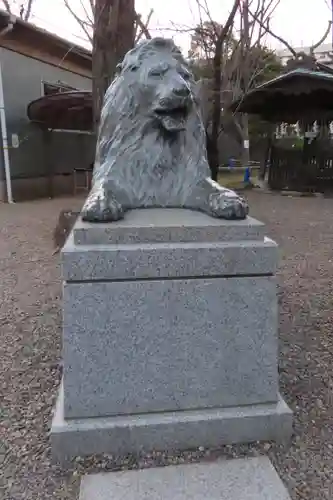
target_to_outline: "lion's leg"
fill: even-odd
[[[84,221],[91,222],[107,222],[116,221],[122,219],[125,211],[122,204],[117,199],[112,192],[102,181],[94,185],[83,207],[81,214]]]
[[[205,178],[196,185],[195,185],[184,203],[185,208],[202,211],[214,217],[226,219],[245,219],[249,211],[246,201],[235,193],[234,191],[224,188],[209,178]]]

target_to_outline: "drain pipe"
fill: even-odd
[[[0,63],[0,119],[2,142],[3,148],[3,152],[5,171],[6,188],[7,194],[7,199],[8,203],[14,203],[12,193],[11,175],[10,168],[10,161],[8,147],[7,126],[6,121],[5,108],[3,87],[2,72],[1,61]],[[0,37],[5,35],[12,30],[16,21],[16,17],[10,14],[8,25],[0,33]]]
[[[4,101],[3,87],[2,78],[2,73],[1,62],[0,64],[0,119],[2,140],[5,171],[5,175],[7,195],[7,199],[8,203],[13,203],[12,190],[11,180],[10,165],[8,146],[7,130],[6,121]]]

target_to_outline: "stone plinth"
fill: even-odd
[[[282,439],[291,434],[291,413],[279,395],[277,361],[277,304],[275,274],[278,256],[277,244],[264,236],[264,225],[250,218],[244,221],[223,221],[192,211],[155,209],[131,211],[124,221],[108,225],[77,222],[62,252],[62,265],[64,284],[64,336],[63,343],[64,375],[52,431],[54,456],[58,461],[77,454],[138,452],[153,449],[174,449],[267,439]]]

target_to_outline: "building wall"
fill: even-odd
[[[48,167],[42,134],[38,127],[30,122],[27,116],[27,107],[30,102],[42,96],[42,80],[52,83],[60,81],[80,90],[91,90],[92,86],[91,79],[29,57],[4,48],[0,48],[0,59],[1,63],[10,161],[14,200],[20,198],[30,198],[35,196],[33,187],[33,183],[24,181],[36,179],[36,190],[38,184],[38,195],[43,195],[43,179],[47,179]],[[71,190],[71,175],[75,167],[88,165],[93,161],[94,151],[94,140],[92,136],[63,133],[53,133],[52,145],[46,153],[52,158],[53,170],[56,176],[63,177],[62,181],[57,180],[56,185],[63,186],[66,192]],[[12,147],[12,134],[17,134],[19,138],[19,145],[17,149]],[[0,166],[0,179],[4,180],[4,169]]]
[[[328,43],[327,44],[323,44],[318,47],[314,52],[316,60],[320,63],[327,65],[332,68],[333,64],[333,51],[332,44]],[[286,65],[289,60],[293,58],[293,56],[288,49],[284,49],[276,51],[276,55],[280,58],[283,65]],[[306,54],[310,55],[310,47],[294,47],[294,50],[298,53],[304,52]]]

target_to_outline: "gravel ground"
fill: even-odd
[[[7,500],[76,500],[80,475],[87,471],[145,467],[198,460],[211,460],[217,457],[250,456],[265,453],[269,455],[292,495],[293,500],[331,500],[333,496],[333,451],[332,412],[333,366],[332,358],[333,244],[333,199],[287,197],[251,192],[248,196],[253,215],[267,223],[267,233],[281,244],[281,265],[279,270],[280,302],[280,358],[281,390],[295,413],[295,433],[291,446],[283,447],[268,443],[211,450],[198,450],[181,454],[177,457],[155,454],[142,458],[129,457],[123,462],[105,456],[77,462],[69,473],[51,467],[48,433],[51,412],[55,399],[60,378],[59,366],[61,337],[61,290],[59,274],[58,255],[53,255],[52,233],[60,211],[65,208],[78,210],[83,200],[61,199],[0,206],[0,497]]]

